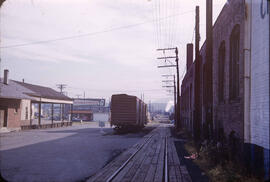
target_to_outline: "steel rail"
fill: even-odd
[[[151,139],[155,134],[154,134],[152,135],[147,139],[145,143],[142,144],[144,145],[141,145],[139,149],[128,158],[125,162],[126,163],[124,163],[105,181],[107,182],[111,182],[122,170],[131,160],[145,145],[146,144],[150,143]]]
[[[167,137],[166,135],[165,142],[165,161],[164,166],[165,164],[164,169],[164,173],[165,179],[164,180],[165,182],[169,182],[168,175],[168,144]]]

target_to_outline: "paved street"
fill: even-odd
[[[76,124],[75,126],[64,128],[58,128],[43,130],[33,130],[1,134],[0,156],[1,160],[0,167],[2,176],[9,181],[25,181],[29,182],[34,181],[55,181],[59,182],[78,181],[82,181],[91,176],[116,156],[139,141],[141,137],[148,133],[153,127],[148,126],[142,131],[138,133],[133,133],[118,135],[114,134],[113,129],[106,125],[102,132],[96,123],[92,123],[90,124]]]

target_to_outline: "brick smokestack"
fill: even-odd
[[[4,72],[4,84],[8,85],[8,78],[9,70],[5,69]]]
[[[186,63],[187,71],[189,70],[193,62],[193,45],[194,44],[190,43],[188,44],[187,45],[187,50],[186,57],[187,55],[186,59],[187,59]]]

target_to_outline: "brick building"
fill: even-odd
[[[247,164],[252,170],[264,175],[265,179],[269,179],[269,133],[270,129],[269,124],[269,99],[270,95],[269,82],[270,69],[269,64],[269,20],[270,6],[269,1],[265,0],[260,1],[248,0],[229,0],[223,8],[212,28],[213,43],[212,54],[212,90],[213,93],[212,98],[211,107],[209,107],[209,89],[209,64],[207,64],[207,42],[204,42],[200,50],[200,59],[190,63],[190,59],[192,52],[187,51],[187,69],[186,74],[182,82],[181,89],[181,121],[185,127],[194,135],[194,119],[195,105],[194,98],[195,74],[200,75],[200,86],[199,90],[200,106],[200,119],[199,124],[201,140],[207,139],[219,141],[224,139],[228,142],[229,140],[233,139],[235,158]],[[199,61],[200,66],[199,73],[195,73],[195,63]]]
[[[27,128],[53,127],[57,126],[57,121],[54,120],[56,114],[54,105],[59,105],[59,107],[69,106],[70,109],[73,103],[72,99],[50,88],[31,84],[12,80],[8,79],[8,70],[4,70],[4,78],[0,82],[0,129],[6,129],[17,130]],[[60,122],[65,125],[71,124],[63,121],[67,121],[64,115],[61,111],[61,116],[58,123]],[[46,108],[45,105],[49,105],[50,114],[45,116],[42,111]]]
[[[181,88],[181,96],[180,100],[182,101],[181,104],[181,120],[188,130],[193,132],[193,121],[194,101],[194,76],[195,66],[193,63],[193,44],[188,44],[187,47],[187,61],[186,65],[187,71],[185,76],[182,81]]]

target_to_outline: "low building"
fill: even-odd
[[[72,121],[106,121],[104,122],[109,121],[109,108],[105,103],[105,99],[85,98],[86,99],[80,98],[76,98],[72,100],[74,101],[74,103],[72,113]]]
[[[63,125],[70,125],[69,119],[67,115],[64,111],[64,107],[71,109],[71,106],[73,103],[72,99],[50,88],[17,81],[8,79],[9,70],[4,70],[4,77],[0,83],[0,128],[4,128],[16,130],[28,128],[53,127]],[[58,113],[56,107],[60,108]],[[63,123],[61,124],[55,124],[57,123]]]
[[[72,121],[93,121],[93,112],[89,110],[73,110],[69,113],[72,114]]]

